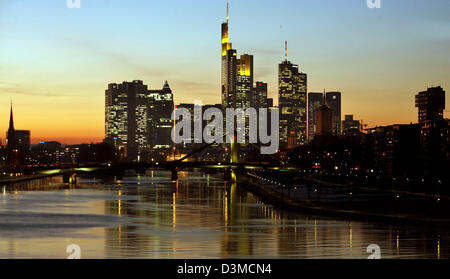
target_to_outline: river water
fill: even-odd
[[[60,177],[56,177],[3,186],[0,195],[0,258],[66,258],[71,254],[66,251],[68,245],[75,244],[81,248],[81,258],[258,258],[330,258],[363,259],[368,257],[367,248],[371,243],[380,246],[382,258],[449,258],[449,230],[402,224],[391,224],[368,221],[330,218],[280,210],[263,203],[255,196],[238,185],[223,181],[223,174],[204,174],[200,172],[181,172],[178,182],[172,182],[170,172],[160,171],[149,171],[146,176],[129,176],[120,181],[97,178],[79,178],[77,186],[67,186]]]

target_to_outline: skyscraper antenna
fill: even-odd
[[[287,62],[287,51],[288,45],[287,41],[285,41],[285,59]]]
[[[229,21],[229,3],[227,0],[227,24]]]

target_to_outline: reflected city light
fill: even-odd
[[[441,250],[440,252],[441,248],[440,239],[440,235],[438,235],[437,244],[437,259],[440,259],[441,254]]]
[[[172,221],[173,227],[175,230],[176,226],[176,193],[173,193],[172,202],[172,213],[173,211],[172,217]]]

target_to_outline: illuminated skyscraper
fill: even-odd
[[[171,119],[171,115],[174,108],[173,95],[167,80],[161,90],[149,90],[148,95],[148,129],[149,127],[148,136],[148,144],[150,148],[169,148],[172,146],[171,131],[173,124]]]
[[[243,108],[250,108],[250,102],[252,94],[254,74],[253,76],[253,56],[251,55],[245,54],[240,56],[240,57],[237,61],[236,89],[236,96],[230,100],[234,108],[238,107]]]
[[[222,23],[221,34],[221,80],[222,102],[222,106],[225,108],[229,106],[229,102],[231,102],[236,94],[236,87],[237,65],[237,54],[236,50],[232,49],[232,45],[229,41],[229,30],[228,32],[229,15],[228,4],[227,6],[227,18],[226,22]]]
[[[228,107],[232,107],[236,97],[237,79],[237,53],[235,49],[230,49],[226,51],[226,55],[222,57],[222,104],[224,108]]]
[[[254,78],[253,69],[253,55],[243,54],[238,59],[237,51],[233,49],[229,39],[229,14],[228,3],[227,5],[227,18],[226,22],[222,23],[221,34],[221,82],[222,106],[224,109],[228,108],[250,108]]]
[[[295,135],[296,142],[294,144],[291,139],[291,145],[305,144],[307,140],[307,104],[306,100],[307,90],[307,74],[299,72],[298,65],[293,64],[286,59],[286,60],[279,64],[279,87],[279,98],[280,120],[280,144],[287,146],[289,135]]]
[[[142,81],[136,80],[132,82],[125,82],[118,84],[113,83],[108,85],[108,89],[105,92],[105,139],[113,143],[116,147],[125,149],[127,158],[131,160],[136,160],[140,150],[147,147],[148,129],[147,123],[148,107],[147,97],[148,91],[147,87]]]
[[[128,160],[138,160],[142,158],[142,154],[149,148],[169,148],[171,145],[171,138],[170,134],[172,126],[171,115],[173,108],[173,95],[167,80],[161,90],[148,90],[147,85],[144,85],[142,81],[138,80],[131,82],[124,82],[121,84],[109,84],[108,88],[105,92],[105,139],[114,144],[117,148],[126,150],[126,156]]]

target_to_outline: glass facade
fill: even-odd
[[[170,132],[172,127],[171,116],[173,108],[173,98],[172,91],[166,81],[162,90],[148,90],[147,85],[144,85],[142,81],[133,81],[120,84],[109,84],[108,88],[105,92],[105,139],[114,144],[117,148],[126,150],[126,157],[131,160],[135,160],[141,156],[148,148],[165,147],[171,147],[171,142]]]

